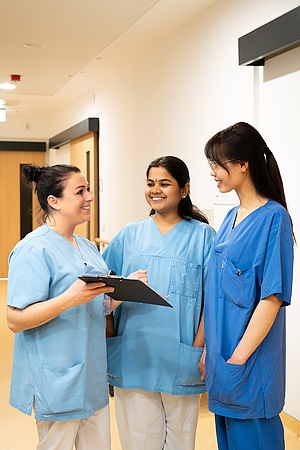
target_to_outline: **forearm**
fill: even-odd
[[[241,340],[234,351],[231,357],[227,362],[234,364],[244,364],[251,355],[261,343],[268,333],[274,322],[282,302],[281,300],[272,295],[262,300],[261,300],[254,312],[250,321]]]
[[[102,294],[113,292],[114,288],[107,286],[103,283],[89,283],[87,284],[80,280],[76,280],[66,291],[54,298],[32,304],[23,309],[19,309],[15,307],[9,306],[7,308],[7,322],[9,327],[13,332],[17,332],[37,327],[46,323],[53,319],[66,310],[74,306],[80,305],[91,301],[95,297]]]
[[[65,292],[59,296],[45,301],[38,302],[28,306],[24,309],[20,309],[10,306],[7,307],[7,319],[8,327],[15,333],[40,326],[52,320],[71,306],[70,302]]]
[[[198,328],[194,341],[193,346],[196,347],[203,347],[204,345],[204,315],[202,310],[202,312]]]

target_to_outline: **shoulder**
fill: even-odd
[[[14,250],[22,247],[28,245],[33,247],[41,245],[40,244],[41,238],[43,238],[49,231],[49,229],[46,224],[43,224],[43,225],[34,230],[30,232],[22,239],[18,242],[14,248]]]
[[[184,220],[184,223],[187,228],[193,228],[195,231],[196,232],[203,234],[210,235],[214,236],[216,233],[212,226],[204,222],[201,222],[195,219],[191,219],[189,220]]]
[[[11,252],[9,256],[9,263],[14,256],[21,255],[23,259],[26,255],[27,259],[29,259],[34,255],[38,256],[40,254],[44,252],[50,250],[51,252],[52,247],[49,243],[47,239],[43,239],[49,232],[49,228],[44,223],[43,225],[29,233],[22,239],[18,242]]]
[[[138,230],[150,227],[152,223],[152,219],[150,215],[149,217],[138,220],[127,224],[117,233],[116,237],[121,237],[126,235],[135,234]]]
[[[47,225],[45,224],[42,225],[29,233],[19,242],[28,242],[33,241],[38,238],[42,237],[49,233],[50,231]]]
[[[265,214],[271,218],[272,222],[275,226],[277,225],[286,228],[290,231],[291,231],[292,227],[292,221],[291,217],[289,213],[282,205],[275,201],[269,199],[267,203],[263,207]]]

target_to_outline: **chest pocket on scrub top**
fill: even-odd
[[[230,301],[238,306],[243,308],[247,308],[251,306],[255,297],[256,291],[255,276],[253,268],[238,269],[232,261],[228,260],[222,262],[223,275],[222,278],[222,287],[227,297]]]
[[[199,295],[199,289],[201,269],[201,265],[190,262],[187,262],[182,260],[174,259],[171,263],[172,266],[171,271],[171,293],[184,296],[188,298],[196,299]]]

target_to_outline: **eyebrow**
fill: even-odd
[[[89,187],[89,184],[85,185],[81,185],[77,186],[74,190],[75,191],[78,189],[83,189],[81,188]]]
[[[169,182],[173,182],[171,180],[166,178],[167,179],[160,179],[156,181],[163,182],[168,181]],[[147,181],[155,181],[153,179],[149,178],[148,177]]]

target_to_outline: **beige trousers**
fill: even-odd
[[[36,421],[39,439],[39,443],[35,450],[73,450],[74,446],[76,450],[111,450],[109,405],[93,413],[95,414],[87,419],[78,419],[63,421],[50,422]]]
[[[199,410],[200,398],[199,394],[194,395],[178,396],[161,393],[157,393],[134,389],[125,389],[115,388],[115,405],[117,421],[122,450],[194,450],[196,432]]]

